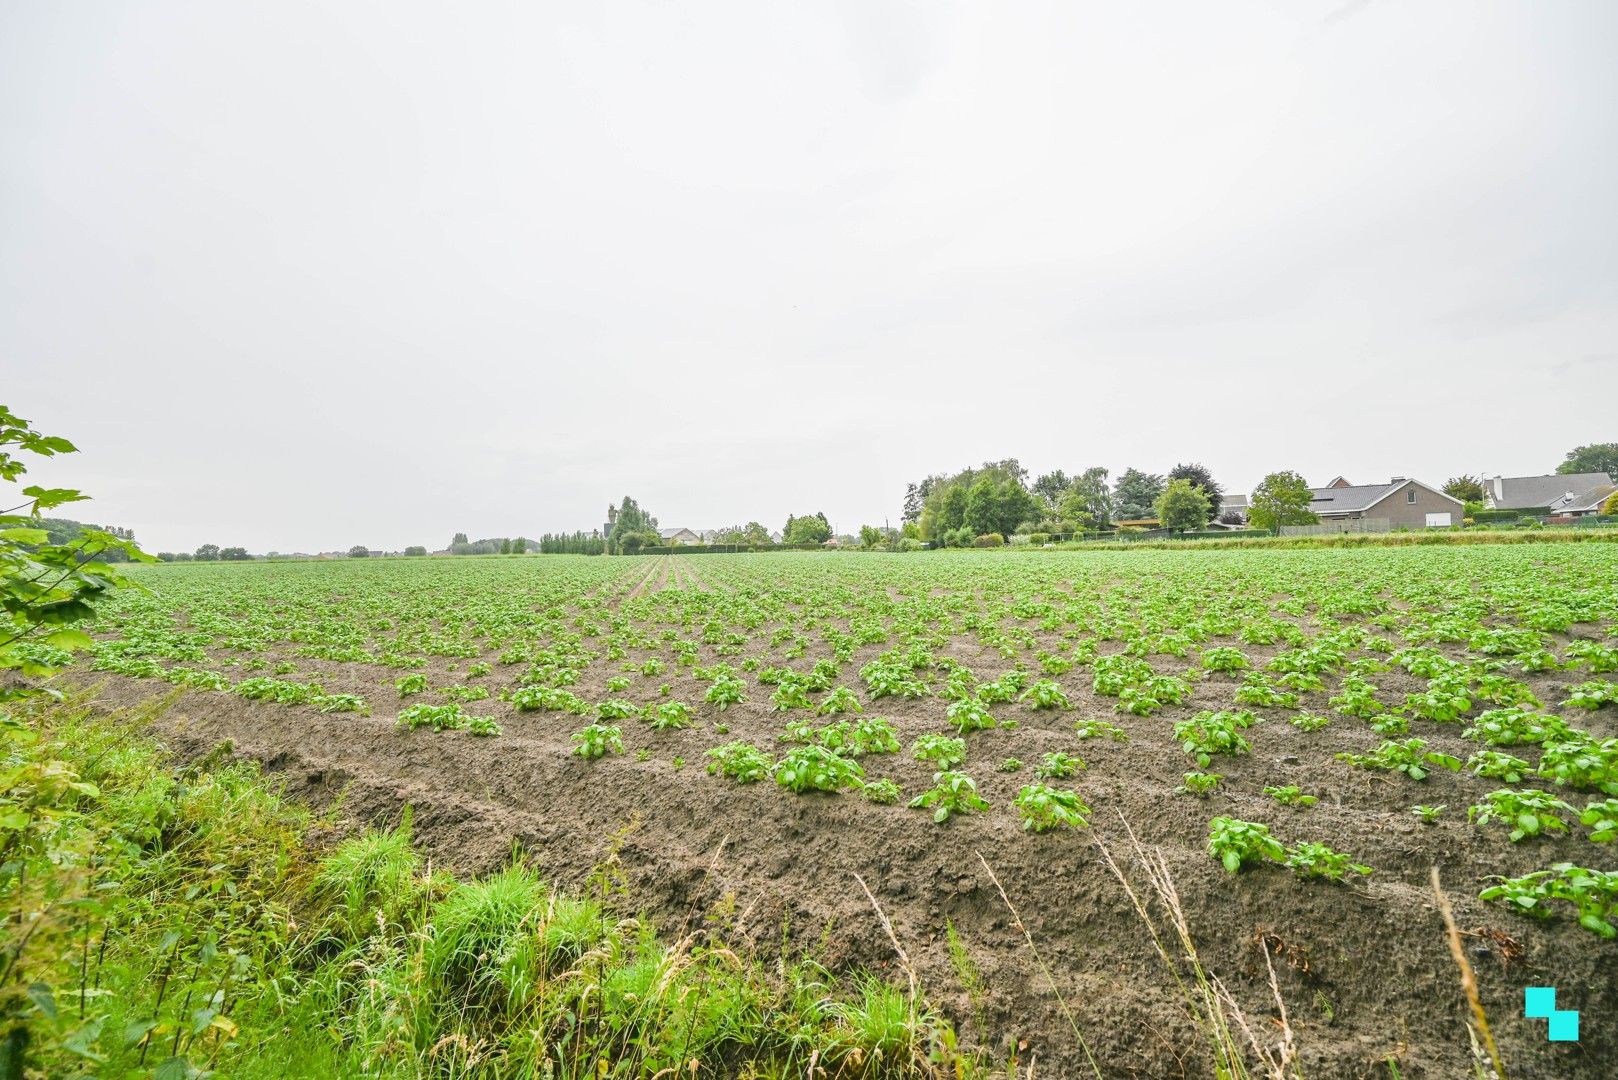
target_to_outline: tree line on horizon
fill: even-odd
[[[864,525],[858,532],[860,547],[897,547],[904,543],[968,546],[989,538],[1023,535],[1050,537],[1109,531],[1134,522],[1152,522],[1176,532],[1201,530],[1213,522],[1264,529],[1315,522],[1308,485],[1294,470],[1269,473],[1251,492],[1246,513],[1221,512],[1225,491],[1202,463],[1180,463],[1163,475],[1128,467],[1114,479],[1107,468],[1092,467],[1071,475],[1058,468],[1033,478],[1015,457],[949,473],[939,473],[907,486],[898,530]],[[669,545],[658,532],[658,520],[627,495],[616,508],[616,522],[604,535],[598,530],[543,534],[538,540],[499,537],[470,540],[465,532],[456,532],[446,550],[451,555],[512,554],[628,554]],[[1618,479],[1618,442],[1581,445],[1567,452],[1557,474],[1605,473]],[[825,543],[834,533],[824,512],[789,516],[781,532],[783,546],[806,547]],[[716,531],[708,544],[763,549],[776,543],[768,529],[755,520]],[[207,543],[188,553],[158,552],[161,561],[243,561],[256,558],[243,547]],[[1485,492],[1481,476],[1465,474],[1450,478],[1440,490],[1466,504],[1468,516],[1484,506]],[[63,543],[85,530],[101,528],[65,519],[43,519],[55,543]],[[405,556],[426,556],[427,548],[418,544],[402,550]],[[356,544],[346,554],[364,558],[371,550]],[[133,541],[133,531],[109,527],[106,531]]]

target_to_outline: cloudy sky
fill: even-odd
[[[896,517],[907,480],[1011,455],[1034,471],[1204,462],[1234,492],[1283,467],[1323,481],[1551,471],[1571,446],[1618,437],[1618,5],[1606,2],[1323,0],[1157,3],[773,3],[38,3],[0,7],[0,401],[83,450],[32,475],[92,492],[82,517],[134,527],[148,549],[189,549],[204,541],[286,551],[444,544],[457,529],[479,536],[590,528],[627,492],[669,524],[700,528],[824,509],[841,531]]]

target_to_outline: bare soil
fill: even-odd
[[[1129,868],[1127,827],[1166,856],[1205,966],[1225,983],[1267,1043],[1280,1036],[1260,942],[1268,943],[1308,1078],[1392,1077],[1449,1078],[1472,1076],[1465,1005],[1427,878],[1436,865],[1449,894],[1512,1078],[1586,1080],[1618,1076],[1618,949],[1563,919],[1539,924],[1475,899],[1492,874],[1519,874],[1561,861],[1610,864],[1582,835],[1508,844],[1503,829],[1469,826],[1464,809],[1500,783],[1439,770],[1423,783],[1334,761],[1337,751],[1365,751],[1377,742],[1364,723],[1344,718],[1313,734],[1293,729],[1282,710],[1263,710],[1252,756],[1217,760],[1225,790],[1206,800],[1172,794],[1189,762],[1171,737],[1172,723],[1199,708],[1229,708],[1232,676],[1197,683],[1194,702],[1149,718],[1123,717],[1091,689],[1087,668],[1059,678],[1075,707],[1058,713],[1001,705],[1021,726],[969,736],[971,771],[997,811],[934,825],[928,812],[873,805],[850,794],[795,796],[769,782],[743,786],[703,771],[703,752],[732,738],[774,749],[782,718],[757,699],[722,712],[700,702],[706,685],[675,666],[619,695],[604,689],[616,665],[592,664],[575,690],[586,701],[621,695],[646,704],[664,681],[699,713],[696,728],[666,733],[624,722],[625,754],[590,763],[570,754],[569,734],[583,722],[559,713],[522,713],[494,698],[468,706],[501,722],[503,738],[398,729],[389,669],[298,659],[298,678],[317,678],[330,693],[364,693],[378,713],[368,718],[250,702],[227,694],[187,692],[156,724],[180,756],[202,755],[224,741],[284,779],[288,793],[360,824],[391,825],[410,804],[418,842],[436,863],[474,874],[501,867],[518,851],[558,883],[578,884],[616,848],[628,888],[624,903],[673,935],[704,924],[758,950],[807,949],[832,968],[895,969],[895,953],[854,875],[867,881],[934,1000],[964,1037],[1047,1077],[1090,1075],[1062,1001],[1108,1077],[1175,1078],[1213,1075],[1179,988],[1096,845],[1103,842]],[[1273,865],[1230,876],[1204,851],[1208,819],[1218,813],[1267,823],[1282,841],[1320,840],[1377,868],[1371,879],[1348,885],[1304,882]],[[1071,783],[1095,810],[1090,830],[1028,835],[1005,807],[1047,750],[1078,752],[1090,766]],[[1544,1023],[1521,1017],[1524,986],[1558,986],[1564,1006],[1583,1010],[1580,1042],[1549,1044]],[[941,702],[880,700],[866,711],[892,720],[905,743],[941,728]],[[869,778],[892,777],[909,797],[929,787],[931,767],[906,753],[862,758]],[[93,676],[99,702],[127,706],[168,687],[114,676]],[[947,953],[945,926],[953,923],[983,978],[984,995],[972,1001]],[[631,595],[668,584],[702,587],[687,559],[659,560]],[[1129,743],[1075,739],[1072,724],[1080,716],[1112,720],[1132,732]],[[1454,725],[1422,725],[1431,747],[1464,758],[1476,749]],[[1264,785],[1295,784],[1321,798],[1314,808],[1288,810],[1261,793]],[[985,675],[1008,666],[999,656],[958,638],[949,650]],[[977,858],[997,873],[1039,950],[1053,988]],[[1560,673],[1530,680],[1544,701],[1558,701],[1577,675]],[[1396,671],[1375,677],[1390,701],[1425,685]],[[454,682],[466,662],[435,660],[428,669],[435,687]],[[1597,737],[1615,736],[1612,709],[1579,718]],[[1407,811],[1413,803],[1448,804],[1442,820],[1426,826]],[[496,691],[520,670],[499,666],[482,681]],[[1028,767],[1003,774],[994,765],[1014,755]],[[873,645],[854,659],[853,671],[881,649]]]

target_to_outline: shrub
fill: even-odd
[[[972,543],[974,547],[982,548],[986,548],[1003,546],[1005,542],[1002,534],[998,533],[989,533],[979,535],[973,538]]]

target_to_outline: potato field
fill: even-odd
[[[224,743],[283,777],[290,792],[362,823],[391,824],[410,805],[416,840],[439,865],[485,873],[520,858],[569,885],[610,866],[624,914],[639,914],[673,939],[699,928],[757,951],[807,953],[832,970],[870,968],[902,983],[912,974],[966,1043],[1039,1076],[1211,1076],[1208,995],[1274,1053],[1295,1052],[1310,1078],[1474,1076],[1467,1004],[1429,876],[1436,867],[1511,1077],[1598,1078],[1618,1065],[1618,545],[1521,545],[1332,550],[487,557],[168,565],[137,568],[147,591],[110,598],[97,645],[71,675],[110,705],[173,692],[178,700],[154,722],[170,747],[198,756]],[[1579,1042],[1548,1043],[1545,1022],[1522,1017],[1524,986],[1552,986],[1583,1018]],[[1169,898],[1175,897],[1206,982],[1188,961]]]

